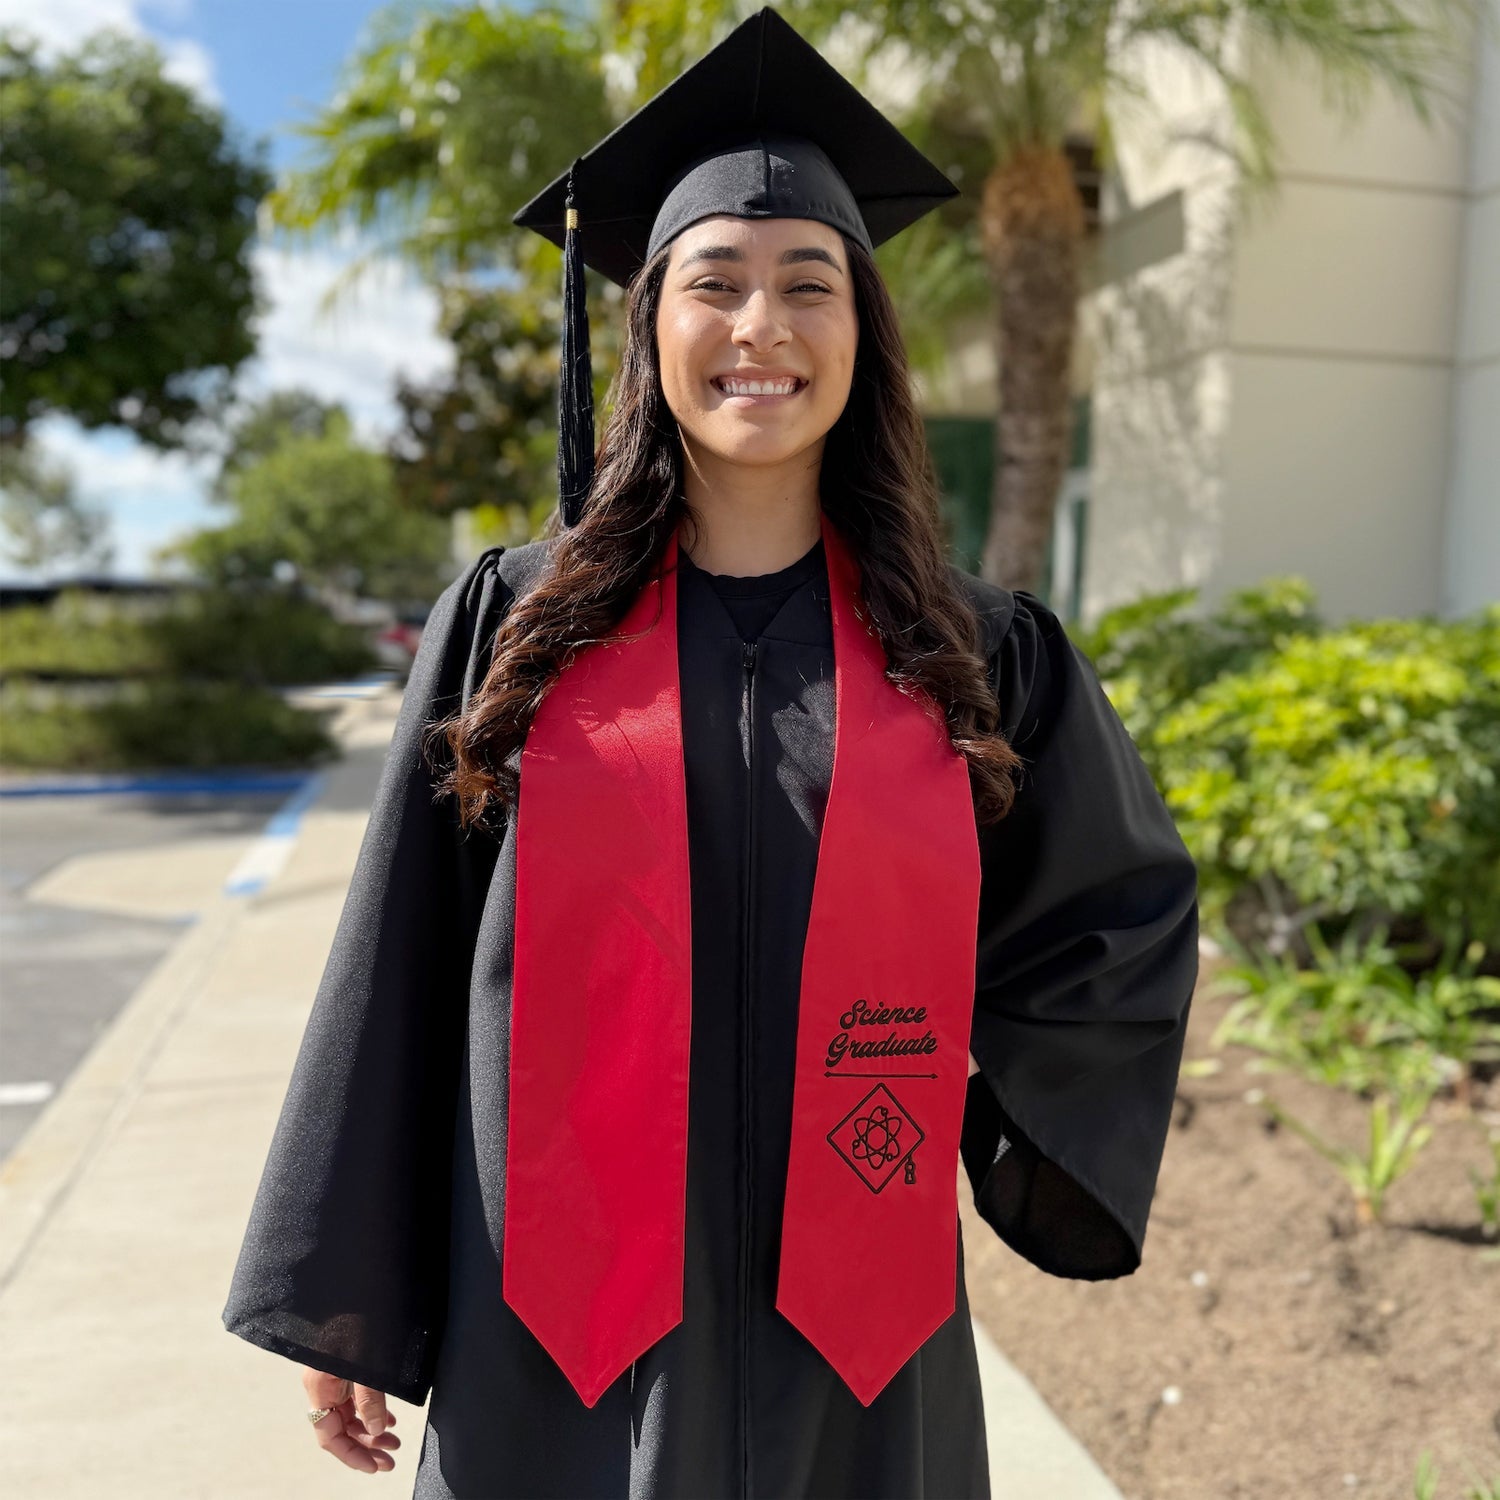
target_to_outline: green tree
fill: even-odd
[[[556,247],[511,225],[511,214],[556,172],[557,150],[608,131],[617,113],[608,96],[597,31],[583,19],[545,11],[526,16],[476,3],[437,10],[397,3],[371,19],[365,44],[347,61],[336,96],[299,130],[310,142],[310,164],[287,174],[265,202],[267,230],[290,241],[320,242],[351,226],[363,232],[369,246],[325,293],[324,310],[355,288],[365,271],[383,254],[403,259],[438,293],[443,330],[455,346],[451,377],[397,389],[405,421],[391,447],[403,498],[440,513],[471,509],[481,531],[503,542],[534,531],[556,500],[557,337],[561,314],[561,257]],[[602,399],[616,356],[620,289],[589,279],[596,397]]]
[[[20,445],[0,445],[0,524],[10,558],[22,567],[38,569],[63,558],[102,568],[113,560],[114,553],[109,514],[94,506],[86,505],[77,494],[73,474],[66,466],[48,458],[33,442]]]
[[[543,271],[555,282],[560,275],[560,251],[510,223],[514,211],[557,173],[558,163],[611,129],[620,111],[607,90],[602,31],[579,5],[541,8],[525,14],[480,2],[439,7],[397,2],[372,16],[361,47],[346,61],[335,97],[297,130],[309,143],[309,164],[286,174],[265,201],[267,228],[290,238],[324,238],[349,225],[369,231],[369,248],[327,292],[330,305],[383,255],[397,255],[435,286],[446,278],[495,268]]]
[[[228,440],[211,492],[216,503],[230,503],[233,480],[295,436],[327,437],[332,431],[347,432],[347,415],[338,403],[326,401],[306,389],[295,388],[276,391],[243,405],[224,422]]]
[[[0,211],[6,235],[5,273],[0,282],[0,353],[8,369],[0,393],[0,443],[18,445],[30,425],[48,413],[66,414],[85,427],[119,425],[161,448],[180,446],[192,419],[216,413],[237,368],[254,350],[250,319],[259,311],[249,261],[257,204],[272,183],[266,168],[231,142],[221,113],[163,74],[161,56],[153,46],[115,32],[100,32],[71,55],[43,64],[31,40],[0,35],[0,117],[5,163],[0,179]]]
[[[449,553],[449,526],[445,520],[407,508],[399,500],[389,458],[354,441],[346,414],[335,409],[322,432],[292,430],[255,460],[231,473],[224,485],[225,500],[237,514],[227,525],[200,531],[160,549],[159,557],[180,557],[213,582],[228,585],[294,577],[310,590],[331,596],[356,593],[396,600],[433,597],[446,580],[444,569]]]
[[[440,329],[456,351],[453,371],[424,384],[399,380],[396,396],[404,420],[392,443],[398,489],[407,505],[447,515],[460,510],[474,511],[481,531],[508,542],[524,541],[539,529],[555,498],[558,318],[552,302],[512,288],[480,289],[452,282],[441,289]]]

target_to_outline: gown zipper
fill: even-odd
[[[750,1406],[749,1295],[750,1229],[752,1202],[753,1128],[749,1120],[753,1109],[753,1072],[751,1064],[752,1006],[753,890],[756,786],[755,771],[754,675],[759,641],[742,642],[743,687],[742,704],[747,730],[747,820],[742,903],[744,954],[742,980],[742,1069],[741,1092],[745,1121],[742,1139],[742,1168],[745,1186],[741,1220],[740,1267],[741,1406],[742,1455],[740,1493],[744,1500],[750,1495]]]

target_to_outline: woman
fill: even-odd
[[[224,1313],[231,1332],[301,1362],[317,1441],[353,1468],[392,1467],[387,1394],[430,1404],[416,1478],[417,1496],[988,1496],[988,1457],[956,1211],[955,1173],[966,1169],[980,1214],[1013,1249],[1053,1274],[1098,1280],[1136,1270],[1166,1133],[1197,962],[1196,873],[1159,794],[1088,664],[1039,598],[991,586],[948,565],[898,326],[870,250],[952,188],[772,11],[762,10],[574,167],[591,196],[562,243],[629,288],[628,339],[597,464],[565,387],[562,522],[536,543],[484,552],[443,594],[429,620]],[[641,165],[725,118],[737,137],[667,174]],[[562,178],[517,218],[553,235]]]

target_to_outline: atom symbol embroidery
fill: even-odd
[[[900,1157],[899,1138],[902,1116],[892,1114],[886,1105],[875,1105],[868,1115],[857,1117],[854,1122],[854,1138],[852,1142],[852,1155],[865,1160],[876,1171],[887,1162]]]
[[[904,1161],[907,1167],[905,1182],[915,1182],[913,1153],[926,1134],[883,1082],[870,1091],[828,1134],[827,1139],[871,1191],[879,1193],[891,1179]]]

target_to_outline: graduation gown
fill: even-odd
[[[829,1497],[952,1500],[990,1495],[983,1407],[959,1241],[955,1310],[866,1408],[774,1303],[791,1112],[800,966],[834,753],[834,670],[830,604],[821,542],[791,567],[759,579],[713,579],[680,550],[679,642],[692,908],[693,979],[684,1316],[588,1409],[500,1292],[516,846],[511,831],[461,830],[420,755],[420,729],[476,690],[506,608],[541,572],[547,542],[484,552],[442,594],[423,633],[334,942],[280,1115],[223,1315],[230,1332],[282,1355],[429,1407],[412,1492],[419,1498]],[[1197,973],[1197,872],[1140,757],[1089,665],[1042,602],[954,570],[978,608],[1005,729],[1029,767],[1011,815],[980,834],[982,877],[972,1050],[982,1070],[968,1080],[960,1160],[984,1220],[1018,1253],[1054,1275],[1101,1279],[1138,1267]],[[901,1291],[902,1271],[874,1247],[848,1269],[848,1316]],[[620,1171],[631,1171],[630,1121],[620,1121]]]

